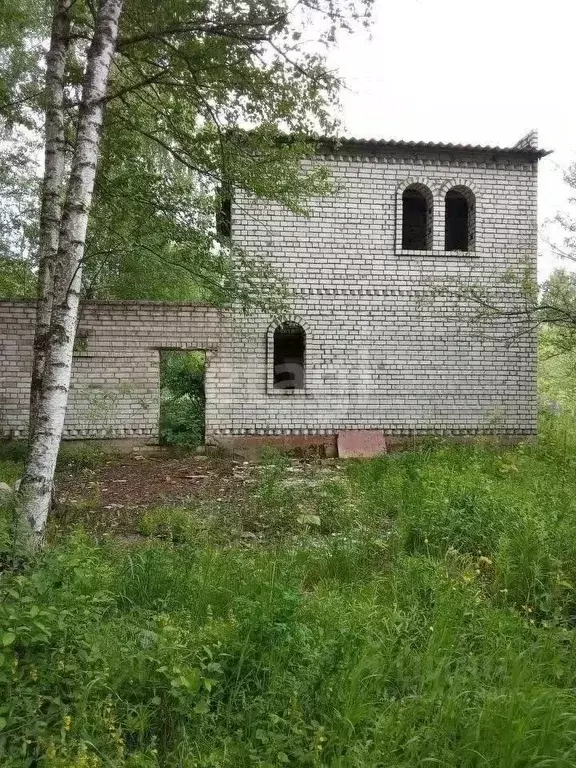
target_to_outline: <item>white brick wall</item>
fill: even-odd
[[[169,304],[158,302],[95,302],[82,305],[78,336],[87,339],[74,357],[71,387],[64,432],[65,438],[108,438],[139,437],[157,439],[159,415],[159,348],[215,350],[220,342],[220,316],[217,309],[205,306]],[[27,431],[29,393],[35,306],[32,302],[0,302],[0,435],[22,437]],[[207,390],[210,397],[210,366],[207,362]]]
[[[389,151],[366,155],[331,155],[313,162],[327,162],[339,189],[335,196],[311,200],[309,218],[295,216],[276,204],[239,195],[233,208],[233,242],[253,255],[266,255],[294,289],[293,314],[305,320],[307,332],[306,391],[293,397],[278,397],[267,392],[268,363],[266,341],[270,317],[232,313],[223,318],[222,344],[212,363],[217,395],[207,405],[207,435],[234,434],[330,434],[342,428],[383,428],[388,434],[501,432],[532,433],[537,423],[535,341],[534,332],[512,337],[508,321],[476,322],[478,308],[445,294],[431,295],[441,285],[482,284],[499,296],[496,300],[514,302],[514,289],[505,286],[501,276],[510,268],[535,270],[537,224],[536,197],[537,169],[534,158],[485,152]],[[411,180],[426,184],[434,195],[434,249],[428,252],[402,252],[397,213],[403,189]],[[454,185],[470,186],[476,197],[476,243],[474,253],[444,252],[444,194]]]
[[[501,279],[507,269],[536,271],[536,163],[534,157],[490,152],[381,150],[348,156],[343,151],[308,162],[328,162],[338,188],[336,195],[310,201],[310,218],[294,216],[277,204],[240,195],[233,207],[233,239],[249,254],[268,257],[294,290],[291,317],[300,321],[307,333],[306,390],[284,398],[270,388],[270,317],[206,307],[145,302],[90,303],[83,306],[79,336],[86,336],[86,347],[75,356],[65,437],[158,437],[159,388],[159,348],[207,349],[207,439],[217,441],[220,435],[329,435],[343,428],[380,428],[390,435],[494,432],[525,435],[535,431],[537,413],[535,333],[516,333],[507,319],[477,323],[477,308],[446,293],[445,285],[482,284],[502,302],[514,302],[519,297]],[[34,306],[31,302],[0,302],[0,435],[23,436],[27,426]],[[405,186],[412,181],[427,184],[434,196],[434,248],[427,252],[402,252],[397,212]],[[452,185],[467,185],[476,195],[475,253],[444,252],[444,194]]]

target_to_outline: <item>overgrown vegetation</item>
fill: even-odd
[[[162,353],[160,366],[161,402],[160,441],[166,444],[189,446],[198,446],[203,444],[205,427],[205,354],[201,352],[188,352],[167,351]]]
[[[84,766],[165,766],[238,768],[245,766],[415,767],[428,764],[463,767],[574,766],[576,759],[576,431],[570,412],[542,414],[539,442],[510,447],[493,445],[451,446],[438,441],[410,453],[357,462],[295,462],[283,455],[267,454],[256,468],[247,496],[235,506],[217,504],[166,506],[143,511],[139,541],[98,543],[79,530],[63,533],[29,567],[4,571],[0,579],[0,763],[8,768],[37,765],[52,768]],[[19,456],[0,458],[0,479],[12,481],[20,470]],[[101,458],[87,455],[67,460],[90,467]]]

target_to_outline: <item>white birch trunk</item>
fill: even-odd
[[[52,486],[67,404],[78,311],[85,240],[95,178],[106,93],[108,85],[110,67],[115,48],[123,0],[101,0],[95,30],[88,53],[78,123],[76,141],[60,229],[50,326],[47,341],[44,368],[39,394],[37,413],[24,475],[20,488],[23,510],[36,542],[41,542],[50,506]]]
[[[45,150],[39,236],[39,262],[37,311],[34,344],[34,355],[31,385],[29,434],[33,433],[38,409],[40,388],[46,355],[46,346],[52,307],[54,269],[58,249],[61,218],[62,189],[65,165],[64,100],[64,76],[69,45],[70,11],[73,0],[56,0],[52,25],[50,48],[47,56],[45,82]]]

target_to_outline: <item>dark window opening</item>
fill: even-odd
[[[276,328],[274,332],[273,343],[273,387],[279,389],[302,389],[304,385],[306,336],[304,329],[296,323],[286,322]]]
[[[402,250],[430,250],[432,246],[432,197],[430,191],[422,185],[412,185],[405,190],[402,197]]]
[[[230,196],[221,197],[217,211],[216,220],[217,234],[221,237],[231,238],[232,216],[232,201]]]
[[[474,249],[474,204],[472,192],[464,188],[453,188],[446,194],[445,203],[445,251],[469,251]]]

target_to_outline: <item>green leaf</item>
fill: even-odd
[[[203,681],[203,685],[205,689],[209,692],[211,693],[213,685],[217,682],[214,680],[209,678],[205,678]]]
[[[195,705],[193,711],[197,714],[207,714],[209,711],[209,704],[207,699],[202,699]]]
[[[6,631],[2,636],[2,645],[6,647],[14,643],[16,636],[13,632],[9,631]]]

